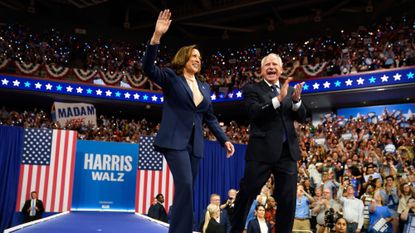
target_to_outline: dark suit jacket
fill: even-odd
[[[231,225],[230,220],[228,214],[226,210],[221,210],[220,217],[220,223],[219,223],[222,227],[223,228],[225,233],[230,233],[231,229]],[[202,232],[203,228],[205,215],[206,213],[206,209],[205,209],[202,214],[202,220],[200,224],[200,228],[199,231]]]
[[[274,109],[271,99],[275,96],[271,89],[264,80],[259,83],[251,84],[244,87],[243,92],[245,105],[250,119],[250,137],[246,153],[246,160],[250,160],[264,162],[277,162],[281,154],[282,148],[283,126],[286,129],[287,139],[291,156],[294,160],[298,160],[300,156],[299,146],[297,136],[294,127],[293,121],[304,122],[306,117],[306,109],[302,103],[298,111],[292,111],[292,95],[295,88],[289,87],[287,95],[282,102],[279,108]]]
[[[205,233],[225,233],[225,232],[222,225],[218,223],[213,219],[210,219],[210,220]]]
[[[31,206],[31,199],[27,200],[26,200],[24,205],[22,209],[22,213],[24,216],[24,221],[26,222],[36,220],[41,218],[44,211],[44,206],[42,201],[38,199],[36,201],[36,206],[38,209],[36,212],[35,216],[30,216],[30,214],[29,210]]]
[[[257,218],[253,219],[248,223],[247,232],[248,233],[261,233],[259,222]],[[271,226],[269,222],[267,220],[266,223],[268,227],[268,233],[271,233]]]
[[[214,115],[210,97],[210,88],[208,84],[197,80],[200,91],[204,98],[202,102],[196,107],[193,101],[193,96],[191,90],[183,76],[177,74],[170,68],[161,69],[154,65],[157,53],[158,45],[148,45],[143,61],[143,69],[146,75],[153,81],[162,87],[164,98],[162,118],[160,128],[157,134],[154,145],[158,148],[162,148],[178,150],[182,150],[186,149],[194,127],[194,137],[193,146],[194,156],[199,157],[203,157],[203,128],[202,123],[205,122],[215,136],[222,145],[229,140],[220,127],[216,117]]]
[[[167,214],[165,209],[163,205],[159,203],[158,203],[154,205],[151,205],[148,211],[148,216],[154,219],[156,219],[167,223]]]

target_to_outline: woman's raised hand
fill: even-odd
[[[166,33],[169,28],[170,24],[172,20],[170,19],[171,17],[171,13],[169,9],[167,9],[162,11],[161,11],[156,22],[155,29],[153,36],[150,42],[150,44],[158,44],[160,43],[160,39],[163,34]]]

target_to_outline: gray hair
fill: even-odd
[[[270,53],[261,60],[261,66],[262,68],[265,64],[265,62],[268,58],[273,56],[274,57],[277,59],[277,63],[280,67],[284,67],[283,66],[282,60],[280,56],[274,53]]]

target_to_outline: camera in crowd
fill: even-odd
[[[330,229],[333,229],[335,227],[336,221],[337,219],[341,217],[341,215],[336,211],[332,208],[326,210],[325,214],[325,218],[324,219],[325,223],[324,225]]]

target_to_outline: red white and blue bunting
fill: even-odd
[[[131,75],[127,73],[123,75],[125,76],[127,80],[130,85],[136,88],[142,87],[148,80],[148,78],[141,74],[137,75]]]
[[[28,63],[15,61],[15,64],[19,71],[25,74],[32,74],[36,72],[41,66],[40,64]]]
[[[88,69],[86,70],[75,68],[73,70],[76,77],[80,80],[85,82],[88,81],[97,75],[97,71],[95,70],[90,70]]]
[[[106,84],[112,85],[117,83],[121,80],[123,76],[122,72],[114,71],[108,71],[104,72],[100,70],[101,71],[98,71],[101,78]]]
[[[66,67],[63,67],[57,66],[54,64],[49,64],[51,65],[45,64],[46,72],[47,70],[48,75],[54,78],[61,78],[67,75],[70,69]]]
[[[296,67],[286,67],[285,66],[284,71],[281,76],[286,77],[292,77],[296,71],[298,67],[298,66]]]
[[[6,67],[8,64],[10,60],[8,59],[6,59],[0,56],[0,70]]]
[[[303,72],[308,76],[310,76],[314,77],[319,76],[326,67],[327,66],[327,62],[322,62],[324,63],[321,63],[313,65],[303,65],[302,68]]]

